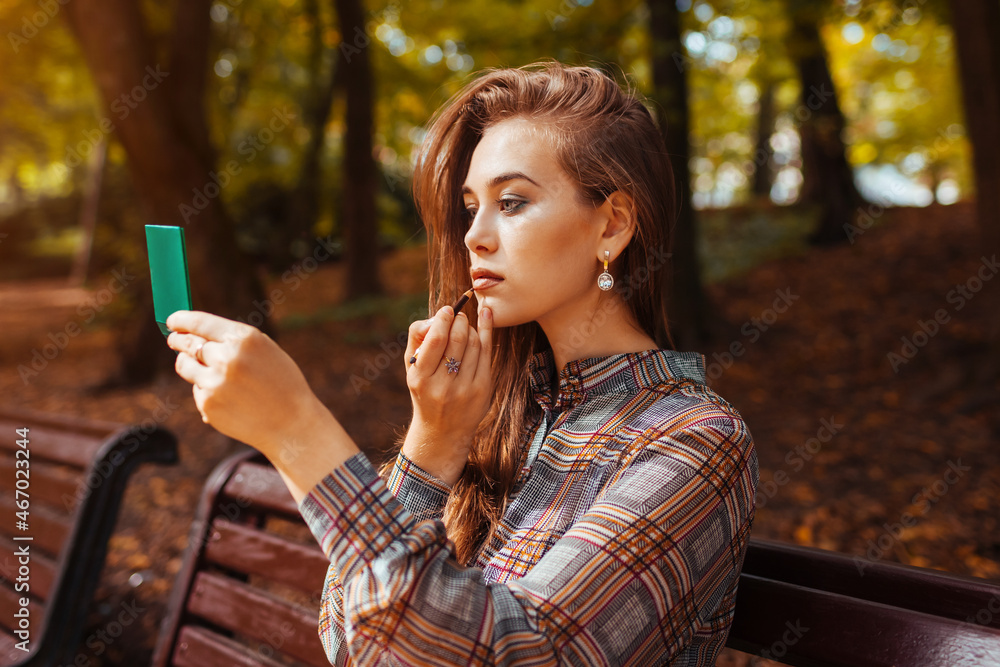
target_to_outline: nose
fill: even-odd
[[[465,236],[465,244],[470,251],[476,254],[488,253],[496,250],[496,240],[494,231],[491,224],[488,219],[489,216],[487,211],[480,209],[476,213]]]

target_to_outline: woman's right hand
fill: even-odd
[[[430,319],[411,323],[404,361],[407,365],[407,382],[413,405],[413,418],[402,449],[403,453],[421,468],[451,486],[458,480],[466,463],[477,428],[488,411],[493,392],[492,359],[492,312],[485,305],[479,311],[477,329],[473,329],[464,313],[454,315],[451,306],[444,306]],[[449,358],[461,363],[457,372],[449,371]],[[415,364],[408,362],[419,347]]]

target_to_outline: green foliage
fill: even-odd
[[[932,185],[945,178],[953,178],[964,191],[971,187],[969,147],[964,137],[964,124],[951,29],[934,9],[937,3],[927,3],[926,7],[893,2],[866,4],[865,10],[830,25],[826,39],[832,46],[831,62],[841,96],[842,106],[850,121],[847,131],[852,163],[858,165],[877,163],[895,164],[904,173]]]
[[[297,184],[311,131],[304,115],[316,93],[317,82],[328,76],[343,44],[369,49],[375,80],[374,152],[383,177],[378,199],[381,234],[386,243],[399,244],[418,239],[420,229],[408,194],[411,162],[429,116],[475,72],[486,67],[517,66],[543,58],[600,66],[644,93],[651,87],[648,11],[640,0],[530,0],[507,2],[426,0],[369,2],[365,34],[342,35],[332,4],[266,0],[251,3],[219,0],[212,5],[213,37],[205,102],[220,171],[233,162],[240,168],[220,196],[243,227],[247,244],[263,242],[253,223]],[[915,10],[902,0],[848,0],[835,4],[810,0],[681,0],[685,49],[674,61],[689,74],[693,183],[705,207],[745,203],[753,170],[760,94],[773,88],[779,129],[792,135],[799,106],[798,79],[789,45],[791,18],[800,14],[821,18],[823,39],[848,125],[845,136],[853,166],[890,164],[931,187],[949,178],[966,192],[971,182],[951,36],[944,0],[928,0]],[[62,169],[75,150],[85,163],[89,142],[104,116],[92,80],[62,16],[52,17],[26,42],[10,43],[39,10],[37,0],[0,1],[0,71],[0,132],[5,150],[0,154],[0,218],[38,199],[79,193],[88,175],[87,164]],[[321,209],[315,235],[337,234],[340,181],[344,104],[338,95],[323,132]],[[165,48],[173,6],[149,1],[143,7],[157,51]],[[141,215],[115,210],[130,199],[117,191],[101,207],[102,225],[112,230],[138,222]],[[33,215],[30,223],[42,236],[75,224],[75,215],[42,223]],[[109,172],[122,173],[125,155],[110,135]],[[291,120],[282,130],[271,132],[268,125],[278,114]]]
[[[0,202],[19,196],[31,201],[41,197],[67,195],[81,184],[86,169],[78,167],[66,169],[61,167],[74,152],[89,154],[91,144],[85,133],[98,131],[101,114],[95,89],[72,36],[58,10],[51,16],[35,2],[0,2],[0,73],[0,135],[3,139],[3,150],[0,154]]]
[[[791,19],[819,20],[825,29],[821,32],[842,107],[848,122],[845,139],[854,168],[876,163],[896,165],[901,172],[933,189],[942,179],[951,178],[962,193],[970,190],[971,179],[950,30],[942,18],[941,1],[929,1],[914,10],[912,3],[890,0],[871,0],[835,5],[815,0],[762,0],[735,2],[698,0],[685,14],[691,94],[692,134],[692,180],[703,204],[743,203],[748,195],[748,179],[761,160],[753,152],[760,93],[774,85],[778,128],[791,127],[809,110],[801,106],[798,76],[790,48],[816,48],[821,45],[798,45],[790,39]]]

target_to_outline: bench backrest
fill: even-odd
[[[275,470],[250,450],[231,457],[219,465],[207,481],[190,535],[189,545],[166,612],[152,663],[158,667],[209,667],[301,665],[324,667],[329,665],[317,634],[320,595],[329,562],[306,527],[288,490]]]
[[[1000,585],[986,580],[785,543],[754,538],[750,542],[739,585],[735,617],[728,641],[728,646],[792,665],[836,666],[957,667],[1000,663]]]
[[[43,666],[71,662],[80,642],[87,611],[101,573],[123,493],[132,470],[141,462],[176,463],[177,457],[176,438],[153,423],[133,426],[20,410],[0,409],[0,614],[0,665]]]
[[[894,666],[906,667],[1000,664],[1000,587],[987,581],[927,569],[859,559],[835,552],[752,538],[742,571],[734,622],[726,645],[788,664],[818,667]],[[183,566],[174,590],[152,664],[156,667],[208,667],[302,665],[321,667],[328,665],[317,636],[319,598],[328,563],[305,526],[278,473],[249,450],[221,463],[206,485]]]

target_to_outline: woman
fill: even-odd
[[[320,637],[333,664],[451,664],[714,665],[730,627],[737,583],[753,517],[758,462],[750,434],[736,409],[706,387],[703,355],[664,349],[669,340],[661,290],[668,271],[674,211],[673,178],[660,135],[643,103],[596,69],[545,62],[518,69],[491,70],[467,85],[434,116],[414,172],[414,198],[430,234],[431,318],[412,324],[404,360],[414,415],[400,452],[381,477],[310,390],[296,366],[271,340],[250,326],[189,310],[171,315],[169,345],[179,352],[176,371],[189,382],[205,422],[261,450],[282,474],[311,529],[331,560],[320,618]],[[471,282],[476,290],[476,326],[449,306]]]

